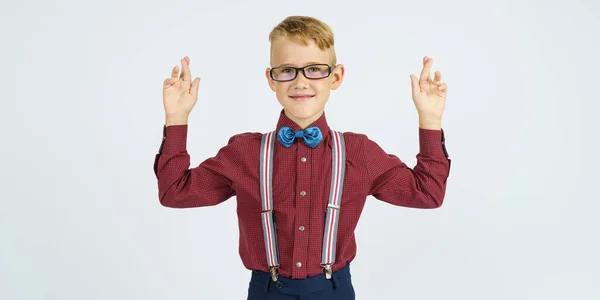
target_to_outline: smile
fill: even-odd
[[[298,95],[294,96],[291,96],[289,97],[296,101],[305,101],[313,98],[315,96],[313,95]]]

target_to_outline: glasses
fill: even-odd
[[[328,77],[331,74],[333,67],[329,65],[325,64],[313,64],[307,66],[298,68],[294,67],[284,66],[286,67],[275,67],[270,70],[270,75],[274,81],[283,82],[295,80],[300,70],[306,79],[320,79]]]

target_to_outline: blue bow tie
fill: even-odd
[[[286,147],[290,147],[294,142],[295,138],[303,138],[306,145],[312,148],[314,148],[320,143],[323,138],[322,134],[319,128],[315,126],[302,130],[295,131],[289,127],[284,126],[279,130],[278,137],[278,141]]]

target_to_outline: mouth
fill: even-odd
[[[296,101],[305,101],[313,98],[315,96],[313,95],[291,95],[289,97]]]

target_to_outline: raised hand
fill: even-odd
[[[200,78],[195,78],[193,82],[191,80],[191,74],[189,66],[190,62],[190,58],[187,56],[181,59],[181,73],[179,66],[175,66],[172,71],[171,77],[164,80],[163,87],[163,103],[165,111],[166,125],[174,125],[187,124],[187,120],[191,111],[195,105],[198,95],[198,89],[200,81]]]
[[[445,107],[447,90],[447,84],[441,82],[441,72],[436,71],[433,81],[430,76],[430,72],[433,61],[433,59],[426,56],[423,59],[423,68],[419,78],[412,74],[410,76],[412,84],[412,97],[419,115],[421,122],[425,120],[434,122],[441,122],[442,115]]]

